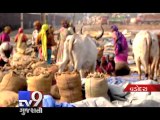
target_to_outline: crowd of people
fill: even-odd
[[[33,24],[34,28],[34,30],[32,34],[32,44],[36,53],[36,56],[41,60],[45,60],[48,64],[52,64],[52,58],[51,60],[52,50],[52,46],[57,46],[57,50],[56,61],[54,62],[62,62],[64,45],[65,40],[68,35],[72,35],[77,32],[72,22],[69,23],[66,19],[61,22],[61,27],[58,31],[54,31],[54,30],[53,26],[47,24],[43,24],[39,21],[35,21]],[[111,54],[106,56],[102,56],[100,60],[97,59],[97,62],[96,71],[102,73],[106,74],[119,76],[122,75],[127,75],[131,72],[130,71],[127,61],[128,57],[128,46],[127,41],[124,35],[120,32],[119,31],[117,26],[112,24],[111,28],[113,41],[114,41],[114,45],[115,55]],[[7,63],[9,63],[9,58],[13,51],[13,47],[11,44],[10,40],[10,36],[9,36],[11,32],[12,31],[10,26],[6,26],[3,31],[0,35],[0,66],[4,66]],[[24,32],[23,28],[19,28],[18,31],[17,35],[15,37],[14,41],[16,44],[16,50],[21,53],[24,54],[25,50],[27,46],[26,43],[28,39],[27,35]],[[58,36],[58,42],[55,42],[54,38],[54,34]]]

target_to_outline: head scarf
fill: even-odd
[[[101,60],[103,60],[101,61],[102,62],[101,64],[103,65],[107,65],[107,60],[106,60],[106,57],[104,55]],[[103,61],[103,62],[102,61]]]
[[[18,34],[17,32],[15,39],[15,43],[17,41],[20,34],[23,33],[23,28],[19,28],[18,30]]]
[[[47,36],[46,32],[49,28],[48,24],[44,24],[43,23],[42,28],[39,34],[41,35],[42,47],[42,54],[46,61],[47,61]]]
[[[104,55],[102,58],[103,61],[106,61],[106,57]]]
[[[23,33],[23,28],[19,28],[18,33]]]
[[[6,26],[5,28],[4,26],[4,31],[5,33],[9,33],[11,31],[11,27],[10,26]]]
[[[112,30],[118,32],[118,27],[116,25],[112,25],[111,28]]]
[[[117,41],[121,40],[123,36],[124,35],[120,32],[119,31],[117,26],[116,25],[112,25],[111,27],[112,31],[115,31],[116,33],[116,35],[118,39]]]

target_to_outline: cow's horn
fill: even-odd
[[[82,30],[83,32],[83,24],[80,30],[80,34],[83,35]]]
[[[102,31],[100,35],[95,37],[96,40],[100,39],[103,35],[104,34],[104,30],[102,25],[101,23],[101,27]]]

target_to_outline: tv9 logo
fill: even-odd
[[[43,96],[42,92],[36,91],[19,91],[18,96],[19,94],[19,107],[42,107],[42,104]]]

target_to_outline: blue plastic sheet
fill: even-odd
[[[43,107],[75,107],[75,106],[69,103],[65,102],[61,103],[57,103],[52,97],[53,96],[48,95],[44,95],[43,102]]]
[[[139,81],[138,76],[138,74],[134,73],[130,75],[131,76],[127,78],[125,77],[119,76],[115,77],[111,77],[107,79],[108,84],[114,85],[112,84],[117,85],[122,84],[126,82],[132,83],[135,82]]]

